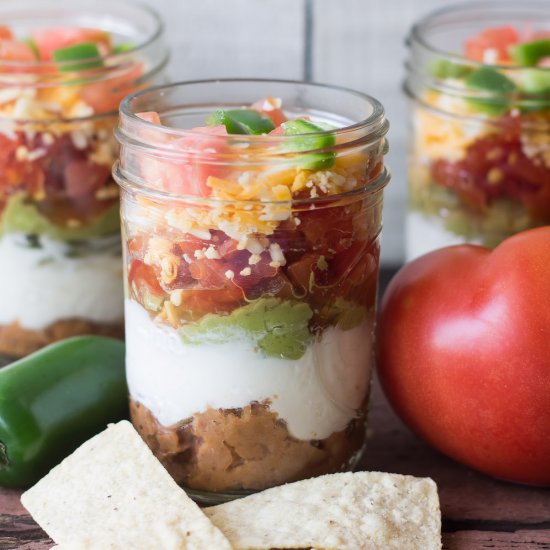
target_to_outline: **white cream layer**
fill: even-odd
[[[468,240],[461,236],[449,231],[445,228],[443,220],[432,216],[428,217],[416,212],[408,212],[406,218],[406,230],[405,234],[406,254],[406,261],[410,261],[429,252],[442,247],[467,243],[471,244],[481,244],[481,241],[476,239]]]
[[[39,330],[59,320],[74,318],[79,318],[100,323],[114,323],[122,321],[123,312],[122,260],[111,252],[99,252],[76,258],[69,258],[64,255],[66,251],[64,243],[41,237],[41,248],[25,248],[25,235],[14,233],[5,235],[0,238],[0,325],[10,324],[17,321],[22,327],[32,330]]]
[[[170,426],[208,408],[242,408],[254,401],[271,400],[271,409],[286,421],[291,435],[302,440],[323,439],[345,428],[365,399],[370,379],[372,343],[372,320],[345,332],[333,327],[326,329],[321,338],[310,345],[304,355],[298,361],[260,355],[247,340],[233,341],[221,344],[189,345],[183,343],[175,330],[156,324],[142,307],[134,301],[126,300],[126,366],[130,396],[148,408],[162,425]]]

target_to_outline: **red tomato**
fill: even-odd
[[[95,113],[106,113],[114,111],[118,109],[120,103],[125,96],[137,89],[139,79],[143,74],[143,65],[140,63],[133,63],[116,76],[93,82],[82,87],[80,92],[83,100],[94,109]]]
[[[232,311],[243,304],[243,295],[240,289],[233,285],[229,287],[221,289],[189,289],[183,291],[182,302],[186,309],[198,318],[209,313],[226,313]]]
[[[161,121],[160,117],[158,113],[153,111],[149,111],[151,112],[145,112],[137,113],[136,117],[137,116],[142,119],[150,123],[157,125],[161,125]]]
[[[510,197],[536,209],[537,204],[541,205],[542,196],[550,194],[550,170],[537,157],[531,158],[525,153],[521,135],[521,129],[516,117],[510,117],[510,121],[503,119],[501,132],[488,135],[477,140],[467,148],[464,158],[458,161],[439,159],[432,163],[431,169],[432,177],[437,184],[451,189],[471,208],[477,210],[483,209],[491,200],[501,197]],[[541,123],[542,119],[535,115],[526,114],[521,118],[524,124],[532,121],[534,125]],[[502,177],[496,182],[490,178],[496,171]]]
[[[74,198],[89,197],[108,182],[111,175],[111,172],[108,166],[97,164],[88,159],[80,159],[71,161],[65,166],[64,170],[65,190],[69,198]]]
[[[6,26],[0,26],[0,40],[13,40],[14,38],[13,34],[10,28]]]
[[[128,273],[128,282],[132,290],[136,291],[139,300],[143,302],[144,294],[147,292],[152,295],[160,298],[166,296],[158,281],[157,276],[153,267],[137,259],[131,262]]]
[[[143,177],[151,186],[176,194],[186,196],[210,196],[211,188],[206,184],[209,176],[221,177],[225,174],[226,168],[217,164],[216,155],[224,152],[227,146],[224,140],[217,137],[228,135],[224,125],[211,127],[195,128],[185,136],[170,143],[169,147],[182,155],[180,159],[172,160],[145,156],[141,158],[141,168]]]
[[[300,213],[300,218],[301,222],[299,226],[300,231],[304,234],[307,240],[315,249],[323,254],[333,254],[348,249],[351,245],[354,238],[354,213],[348,208],[344,206],[331,206],[324,208],[318,208],[311,210],[306,210]]]
[[[13,40],[4,39],[0,39],[0,60],[29,62],[36,61],[35,55],[31,47],[27,44]]]
[[[485,52],[489,50],[495,50],[497,55],[495,63],[504,62],[510,60],[509,47],[520,42],[520,36],[517,30],[511,26],[503,26],[485,29],[476,36],[469,38],[465,44],[465,56],[470,59],[475,61],[484,62]]]
[[[195,260],[188,266],[192,277],[198,281],[201,289],[222,289],[231,285],[230,279],[226,276],[226,272],[229,270],[224,261],[213,259],[203,259],[199,260]]]
[[[378,330],[378,370],[387,396],[400,416],[416,433],[445,454],[485,473],[500,478],[528,484],[550,485],[550,227],[543,227],[515,235],[505,241],[493,251],[472,245],[449,247],[432,252],[406,265],[391,282],[382,301]]]
[[[256,110],[269,117],[270,117],[274,125],[278,127],[288,119],[281,108],[281,100],[270,96],[265,98],[255,102],[251,107],[252,109]],[[272,133],[276,131],[274,130]]]
[[[87,43],[92,42],[97,44],[99,50],[102,55],[108,54],[111,49],[111,43],[109,34],[102,30],[76,27],[72,28],[61,27],[59,28],[48,28],[36,30],[32,36],[42,60],[48,61],[52,60],[54,51],[81,43]]]

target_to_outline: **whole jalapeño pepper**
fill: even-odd
[[[54,343],[0,370],[0,486],[23,487],[33,484],[82,443],[105,428],[108,423],[115,422],[128,417],[127,391],[124,368],[125,347],[121,341],[97,336],[81,336]]]

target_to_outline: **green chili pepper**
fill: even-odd
[[[296,139],[290,142],[287,149],[291,151],[310,151],[321,149],[329,148],[335,145],[336,141],[334,133],[326,132],[326,129],[309,121],[301,119],[296,119],[285,122],[282,124],[284,135],[292,136],[296,136]],[[298,157],[297,164],[304,169],[313,170],[328,169],[334,165],[336,154],[332,151],[306,154]],[[306,134],[314,134],[309,136]]]
[[[112,52],[116,54],[128,52],[136,47],[134,43],[130,42],[124,42],[126,43],[121,43],[116,45],[112,48]]]
[[[127,391],[124,368],[124,345],[121,341],[98,336],[83,336],[69,339],[50,345],[0,370],[0,486],[23,487],[33,484],[82,443],[105,428],[108,423],[115,422],[128,417]]]
[[[239,134],[258,135],[268,133],[276,128],[270,118],[253,109],[238,109],[230,110],[218,109],[207,120],[207,125],[212,126],[223,124],[229,134]]]
[[[522,112],[537,111],[550,108],[550,74],[547,70],[536,68],[529,68],[521,70],[518,74],[519,84],[523,95],[518,103],[518,107]]]
[[[54,51],[52,55],[54,62],[62,63],[60,70],[64,72],[71,72],[82,71],[102,67],[103,63],[101,59],[101,55],[96,43],[82,43],[60,49]]]
[[[509,50],[510,55],[515,64],[526,67],[536,66],[541,59],[550,55],[550,39],[542,39],[534,41],[515,45],[510,47]]]
[[[527,69],[523,70],[518,74],[523,92],[531,94],[545,94],[550,92],[550,73],[548,70],[532,68],[534,69]]]
[[[449,78],[458,79],[463,79],[471,73],[473,69],[469,66],[452,62],[446,59],[437,59],[430,64],[429,69],[430,74],[439,79],[445,79]]]
[[[480,98],[468,98],[468,102],[480,110],[493,115],[499,115],[506,111],[510,105],[510,100],[506,96],[518,90],[515,83],[499,71],[487,67],[483,67],[471,73],[466,79],[465,82],[467,88],[473,90],[486,91],[494,94],[494,97]]]

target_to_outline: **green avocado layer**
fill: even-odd
[[[0,214],[0,236],[6,233],[23,233],[47,236],[55,240],[81,240],[108,235],[119,231],[120,223],[118,203],[112,206],[90,223],[76,227],[67,227],[54,224],[38,211],[34,205],[26,200],[24,194],[17,194],[10,197],[5,208]]]
[[[303,356],[309,343],[313,337],[309,330],[308,325],[313,313],[309,305],[305,303],[287,301],[276,298],[264,298],[237,309],[227,315],[209,314],[203,317],[198,323],[186,325],[179,329],[179,333],[184,343],[193,345],[208,344],[220,344],[245,337],[253,341],[266,356],[277,357],[296,360]]]

